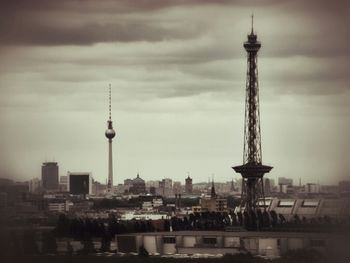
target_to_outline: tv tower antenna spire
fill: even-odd
[[[243,45],[247,53],[247,72],[246,89],[245,112],[244,140],[243,161],[243,165],[232,167],[236,172],[242,174],[242,202],[247,212],[256,210],[259,205],[259,199],[262,198],[265,202],[264,193],[263,178],[264,174],[269,172],[273,167],[262,164],[261,137],[260,124],[259,94],[257,60],[257,54],[262,44],[257,40],[257,36],[254,32],[253,27],[253,14],[252,17],[251,33],[248,35],[248,39]]]
[[[111,122],[111,84],[109,84],[109,119]]]

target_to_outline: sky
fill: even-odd
[[[112,85],[112,119],[117,135],[113,141],[114,183],[122,183],[125,178],[135,178],[138,172],[144,180],[159,180],[166,177],[183,183],[188,172],[195,183],[206,181],[214,175],[215,181],[227,181],[240,178],[230,167],[242,164],[245,88],[247,60],[243,44],[250,30],[250,16],[254,12],[254,28],[262,45],[258,58],[263,163],[274,167],[267,178],[289,177],[304,183],[336,184],[340,180],[349,180],[350,132],[350,69],[349,65],[350,51],[350,2],[345,0],[292,0],[215,0],[103,0],[99,1],[55,0],[1,0],[0,6],[0,177],[25,180],[41,176],[41,164],[46,161],[58,161],[60,175],[79,171],[92,173],[94,179],[104,183],[107,179],[108,143],[104,135],[108,117],[108,84]]]

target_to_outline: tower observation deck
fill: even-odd
[[[262,45],[257,39],[257,34],[254,33],[253,22],[253,15],[251,32],[248,36],[248,40],[243,45],[247,53],[247,72],[246,89],[245,112],[244,139],[243,161],[243,165],[232,167],[234,171],[242,175],[242,205],[245,207],[246,211],[256,210],[257,205],[259,198],[264,198],[264,193],[263,178],[264,174],[269,172],[273,167],[262,164],[261,138],[260,125],[259,94],[257,59],[257,54]]]

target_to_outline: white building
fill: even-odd
[[[165,219],[169,216],[165,213],[159,213],[141,212],[128,212],[121,215],[121,217],[122,220],[134,220],[132,219],[139,220],[154,220]]]
[[[152,255],[192,254],[203,254],[218,255],[244,253],[249,253],[266,257],[271,258],[277,257],[289,250],[306,248],[310,248],[326,250],[327,248],[332,246],[332,238],[329,234],[323,233],[263,232],[252,232],[248,231],[242,232],[210,231],[179,231],[177,232],[164,232],[121,234],[116,236],[119,251],[123,253],[138,253],[140,246],[144,246],[148,253]]]
[[[34,178],[30,180],[28,184],[29,188],[29,192],[32,193],[39,193],[41,188],[41,180],[37,178]]]
[[[74,204],[68,201],[64,201],[66,202],[56,202],[48,203],[48,211],[53,212],[59,213],[63,213],[68,212],[71,206]]]

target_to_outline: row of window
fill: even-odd
[[[203,237],[203,244],[216,244],[217,242],[217,241],[216,237]],[[163,243],[166,244],[175,244],[176,242],[176,238],[174,237],[163,237]]]
[[[325,240],[317,239],[311,239],[310,241],[310,245],[313,247],[324,247],[326,246],[326,242]],[[203,237],[203,244],[208,245],[213,245],[217,244],[217,238],[215,237]],[[176,238],[172,236],[173,237],[163,237],[163,243],[166,244],[176,244]],[[280,246],[280,239],[277,240],[277,245]]]

